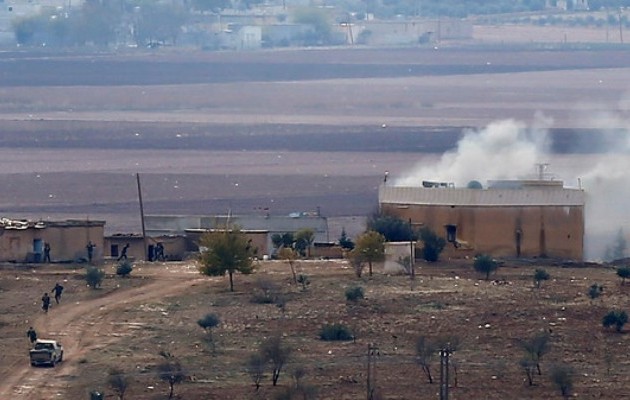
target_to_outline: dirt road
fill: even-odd
[[[64,393],[85,354],[92,350],[100,348],[118,340],[133,327],[129,324],[115,323],[120,314],[120,310],[139,303],[160,299],[180,293],[193,286],[208,279],[199,276],[195,269],[188,265],[181,265],[174,268],[170,266],[162,271],[153,271],[147,277],[146,284],[133,288],[117,290],[101,297],[73,304],[63,304],[64,310],[41,316],[35,322],[37,326],[45,327],[51,338],[57,339],[64,345],[64,361],[54,368],[32,368],[26,358],[13,362],[8,373],[0,383],[0,399],[14,399],[35,400],[65,398]]]

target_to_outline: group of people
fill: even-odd
[[[59,304],[63,293],[64,287],[57,282],[51,291],[51,294],[53,294],[56,304]],[[44,313],[48,313],[49,308],[50,310],[52,300],[48,292],[45,292],[41,299],[42,303],[42,309]],[[26,334],[26,335],[32,345],[37,339],[37,334],[34,328],[30,326]]]
[[[50,243],[46,242],[44,243],[43,252],[43,258],[42,262],[47,263],[51,263],[51,247]],[[94,254],[94,250],[96,246],[92,241],[89,241],[86,247],[88,259],[88,263],[92,263]]]
[[[51,292],[52,293],[54,294],[54,298],[56,302],[57,305],[58,303],[59,305],[64,288],[64,287],[58,283],[57,282]],[[51,298],[48,293],[47,291],[43,296],[41,300],[42,300],[42,308],[45,313],[47,313],[51,305]]]

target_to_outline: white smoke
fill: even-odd
[[[591,119],[590,123],[597,129],[592,133],[600,138],[600,154],[590,160],[588,164],[583,166],[578,174],[587,195],[585,216],[586,222],[585,257],[590,260],[600,260],[604,257],[607,248],[613,247],[618,232],[621,228],[626,236],[630,233],[630,208],[627,202],[630,197],[630,122],[613,115],[601,114]]]
[[[445,153],[436,165],[418,165],[408,174],[396,180],[394,184],[400,186],[419,186],[423,180],[446,182],[451,182],[458,186],[464,186],[472,180],[480,180],[509,179],[521,178],[533,172],[536,164],[541,163],[546,156],[548,145],[546,128],[551,122],[539,116],[537,125],[528,130],[524,123],[513,120],[505,120],[491,123],[484,129],[477,131],[473,130],[465,131],[463,138],[459,141],[455,150]]]
[[[580,182],[586,193],[585,233],[585,258],[589,260],[602,260],[607,247],[612,247],[620,227],[627,238],[630,233],[630,148],[630,122],[610,115],[600,115],[595,118],[591,117],[585,126],[593,126],[593,136],[585,145],[589,147],[580,149],[580,143],[575,143],[574,151],[579,154],[564,156],[551,154],[547,129],[551,125],[551,121],[537,115],[535,124],[528,128],[525,123],[512,120],[497,121],[480,130],[466,131],[454,150],[443,154],[437,163],[430,165],[419,164],[408,173],[394,181],[395,186],[420,186],[423,180],[454,183],[458,187],[462,187],[472,180],[477,180],[485,185],[488,180],[534,178],[537,164],[550,163],[553,171],[554,159],[571,159],[558,178],[568,183]],[[597,154],[582,154],[591,152],[595,146]]]

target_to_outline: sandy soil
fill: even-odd
[[[5,312],[0,318],[0,332],[3,337],[0,396],[15,399],[84,398],[91,389],[113,394],[106,381],[109,368],[121,367],[131,378],[127,398],[142,399],[163,399],[168,388],[156,379],[155,367],[160,361],[159,351],[166,351],[180,358],[192,379],[176,386],[177,399],[272,398],[291,385],[291,373],[298,365],[306,368],[305,382],[317,388],[320,399],[357,399],[365,394],[367,345],[372,342],[380,347],[377,362],[377,389],[387,399],[432,398],[438,386],[429,384],[414,360],[415,341],[421,334],[433,339],[448,335],[457,336],[462,344],[450,359],[457,367],[457,387],[451,380],[450,398],[524,399],[560,397],[548,374],[555,363],[568,363],[575,369],[573,393],[580,398],[624,398],[627,389],[628,355],[623,350],[628,336],[602,329],[601,318],[608,310],[627,306],[630,294],[611,268],[567,268],[506,263],[490,281],[481,281],[468,262],[460,263],[419,264],[417,278],[413,286],[407,277],[382,275],[378,266],[372,278],[357,279],[345,262],[299,262],[297,272],[309,275],[311,283],[306,291],[291,283],[289,267],[279,262],[261,263],[255,275],[235,277],[235,293],[228,292],[226,278],[202,278],[191,264],[137,264],[131,279],[107,277],[101,290],[93,291],[81,284],[81,268],[46,266],[34,271],[17,267],[4,267],[0,272],[0,304]],[[260,392],[255,396],[244,362],[264,338],[279,333],[293,352],[275,389],[266,376]],[[66,361],[55,368],[31,368],[28,364],[25,331],[32,324],[41,336],[59,338],[66,347]],[[535,376],[536,386],[528,386],[518,363],[523,354],[517,342],[539,332],[551,334],[551,350],[542,359],[543,376]],[[317,338],[322,325],[339,322],[355,332],[356,342],[324,342]],[[58,280],[66,286],[62,303],[43,316],[37,299]],[[261,280],[288,300],[284,315],[274,304],[255,304],[249,299],[262,287]],[[222,322],[213,332],[217,348],[213,352],[196,321],[207,313],[216,313]],[[344,302],[344,290],[353,285],[362,285],[367,299],[356,304]],[[535,267],[544,267],[553,278],[536,290],[531,280]],[[605,286],[603,297],[591,301],[585,293],[593,282]],[[432,364],[434,375],[439,377],[436,359]]]

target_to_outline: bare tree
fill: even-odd
[[[534,379],[536,372],[536,362],[531,359],[532,358],[524,357],[519,362],[519,364],[526,376],[528,381],[529,386],[533,386],[534,384]]]
[[[159,352],[165,359],[162,363],[157,366],[157,375],[160,380],[168,383],[170,389],[168,398],[172,399],[175,385],[184,381],[187,376],[180,362],[173,356],[169,353],[165,352]]]
[[[281,337],[276,335],[268,338],[268,339],[261,343],[260,351],[262,356],[272,364],[272,382],[273,386],[276,386],[282,369],[284,365],[288,360],[291,352],[290,348],[283,344]]]
[[[250,356],[247,362],[247,371],[255,386],[255,390],[258,391],[260,387],[262,379],[264,378],[264,372],[266,365],[266,361],[264,357],[259,353],[255,353]]]
[[[349,253],[349,261],[357,278],[361,278],[363,272],[365,268],[365,261],[361,254],[353,250]]]
[[[126,391],[128,387],[128,377],[122,369],[116,368],[112,368],[109,372],[107,381],[109,385],[116,394],[119,400],[124,400],[124,396]]]
[[[433,384],[433,378],[431,372],[431,365],[436,354],[437,350],[436,345],[427,338],[421,335],[416,342],[416,361],[423,371],[428,379],[429,383]]]
[[[550,348],[550,337],[548,333],[542,332],[544,333],[539,333],[528,339],[522,339],[518,340],[519,345],[525,352],[525,358],[531,360],[535,365],[538,375],[542,374],[541,370],[540,365],[541,360],[544,355],[549,352]]]
[[[565,398],[570,398],[573,387],[573,377],[575,373],[574,369],[570,365],[564,364],[558,364],[551,367],[551,378],[556,387],[561,391],[561,395]]]
[[[278,257],[288,263],[290,267],[293,279],[293,282],[297,284],[297,274],[295,269],[295,265],[296,261],[299,257],[298,253],[294,249],[286,247],[282,247],[278,252]]]

